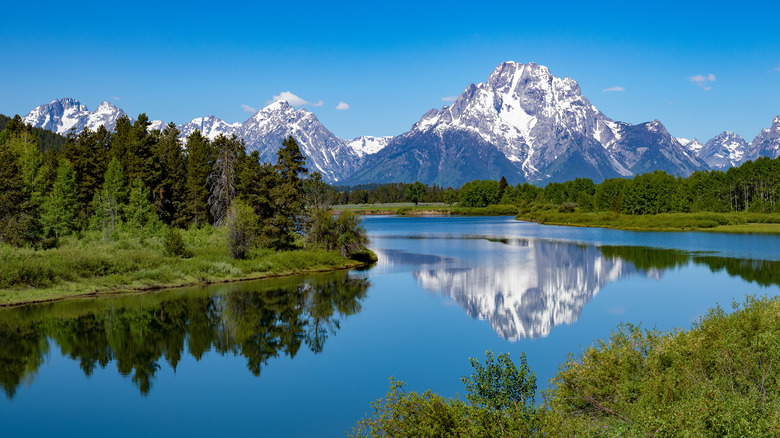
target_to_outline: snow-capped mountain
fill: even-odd
[[[614,158],[620,162],[634,174],[638,174],[661,170],[673,175],[679,175],[686,176],[697,170],[704,168],[704,163],[692,156],[684,146],[671,136],[659,120],[635,125],[619,122],[617,139],[611,143],[607,147]]]
[[[181,133],[182,137],[186,137],[196,130],[200,131],[203,136],[212,140],[221,134],[230,137],[234,134],[238,135],[241,127],[241,123],[229,124],[212,115],[211,116],[196,118],[189,122],[179,126],[178,128]]]
[[[281,147],[281,142],[289,136],[293,136],[299,144],[302,152],[307,158],[307,166],[310,172],[316,171],[321,173],[326,182],[338,182],[346,175],[353,173],[359,161],[359,155],[344,141],[325,128],[314,114],[304,109],[296,110],[285,101],[276,101],[262,109],[241,125],[238,135],[245,140],[247,149],[259,151],[261,160],[275,162],[277,150]]]
[[[745,161],[745,155],[749,147],[748,143],[740,136],[732,132],[726,131],[709,140],[699,152],[698,157],[706,163],[712,169],[724,170],[739,165]]]
[[[86,105],[81,104],[78,100],[70,98],[63,98],[35,108],[23,118],[24,122],[35,127],[39,127],[65,135],[72,131],[78,133],[87,127],[94,131],[103,124],[108,130],[113,130],[119,117],[127,114],[109,102],[102,102],[94,112],[89,111]]]
[[[592,105],[582,94],[576,81],[567,77],[562,79],[552,75],[548,68],[533,63],[525,64],[507,62],[498,66],[484,84],[470,84],[454,103],[439,110],[429,110],[407,133],[397,136],[382,150],[366,159],[366,165],[348,180],[353,183],[403,181],[433,182],[445,185],[460,185],[474,177],[496,179],[503,175],[511,182],[528,181],[540,183],[586,177],[598,182],[606,178],[628,176],[650,170],[661,169],[676,175],[686,175],[704,166],[657,121],[635,126],[613,121]]]
[[[360,136],[348,141],[347,140],[347,145],[351,148],[361,157],[374,154],[378,152],[388,145],[388,144],[393,137],[391,136],[376,137],[372,136]]]
[[[754,160],[760,157],[765,156],[771,158],[775,158],[780,156],[780,115],[774,118],[770,129],[764,129],[754,138],[746,155],[746,160]]]
[[[699,152],[704,146],[697,138],[691,139],[681,137],[676,139],[677,141],[689,151],[692,156],[698,157]]]

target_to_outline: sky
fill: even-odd
[[[555,76],[574,78],[592,104],[614,120],[638,123],[659,119],[675,137],[697,138],[703,142],[728,129],[750,141],[780,113],[780,1],[704,2],[669,2],[387,1],[351,1],[199,2],[114,2],[104,1],[9,3],[2,7],[0,113],[25,115],[36,106],[64,97],[77,98],[91,110],[108,100],[134,117],[143,112],[151,118],[179,124],[212,114],[230,123],[245,121],[256,110],[281,97],[314,113],[327,128],[345,140],[362,135],[397,135],[407,131],[429,108],[441,108],[470,84],[485,82],[494,68],[504,61],[545,64]]]

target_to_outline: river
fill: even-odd
[[[367,270],[169,290],[160,293],[44,304],[0,311],[0,413],[3,436],[172,436],[215,436],[241,434],[257,436],[343,436],[370,408],[370,402],[386,393],[390,375],[406,381],[410,390],[431,390],[452,398],[464,392],[460,378],[471,373],[469,357],[483,358],[486,350],[518,357],[523,351],[543,390],[569,352],[576,354],[623,322],[661,329],[686,328],[718,303],[726,309],[749,294],[780,294],[780,236],[738,235],[702,233],[650,233],[537,225],[502,217],[373,217],[363,218],[380,262]]]

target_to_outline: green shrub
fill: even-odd
[[[168,227],[163,236],[163,250],[165,255],[169,257],[179,257],[188,258],[192,256],[192,253],[186,247],[181,234],[178,229],[172,227]]]

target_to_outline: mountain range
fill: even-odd
[[[496,68],[485,83],[469,85],[451,105],[428,111],[406,132],[393,137],[360,137],[350,140],[341,139],[328,130],[314,114],[304,109],[297,110],[284,101],[273,102],[242,123],[228,123],[214,116],[201,117],[177,126],[184,138],[195,130],[212,139],[221,134],[237,136],[245,141],[248,151],[257,150],[264,161],[273,161],[283,138],[292,135],[300,144],[310,170],[320,172],[328,183],[355,184],[418,181],[456,187],[474,179],[498,179],[504,175],[510,183],[529,182],[537,184],[583,177],[599,182],[607,178],[622,177],[659,170],[675,175],[686,176],[697,170],[726,169],[763,156],[774,158],[780,154],[780,115],[749,144],[736,134],[726,131],[703,144],[696,139],[674,138],[658,120],[634,125],[610,119],[585,98],[575,80],[553,76],[546,66],[506,62]],[[105,101],[92,113],[76,99],[64,98],[35,108],[23,119],[28,124],[64,134],[105,125],[110,131],[125,112]],[[166,124],[156,119],[148,129],[163,129]]]

